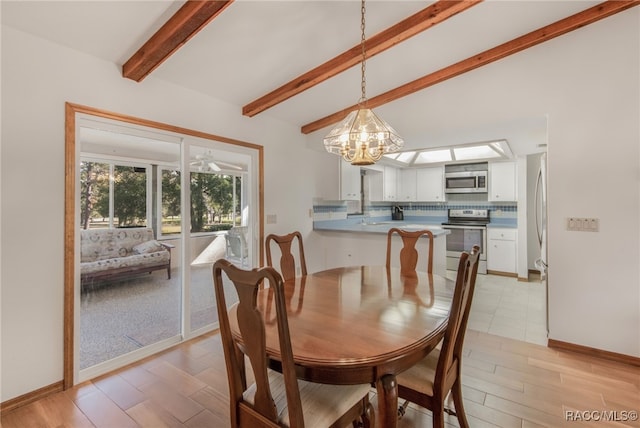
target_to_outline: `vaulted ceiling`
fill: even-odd
[[[75,2],[3,0],[2,5],[2,23],[112,62],[121,68],[123,76],[144,85],[148,79],[157,78],[215,97],[238,107],[238,113],[248,116],[269,115],[293,124],[306,134],[316,132],[321,135],[356,105],[360,95],[360,2],[354,0],[338,1],[191,1],[187,2],[147,1],[134,2],[98,1]],[[410,142],[420,132],[416,123],[403,123],[399,111],[415,109],[422,94],[440,83],[574,30],[638,4],[639,0],[598,2],[577,0],[549,1],[443,1],[369,0],[366,5],[367,60],[366,73],[369,105],[382,111],[382,115]],[[544,126],[543,118],[535,117],[503,124],[506,129]],[[486,126],[502,126],[498,122]]]

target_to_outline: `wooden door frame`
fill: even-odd
[[[77,115],[83,114],[171,132],[215,141],[257,150],[258,156],[258,169],[257,173],[258,187],[258,225],[259,265],[263,265],[264,255],[264,249],[262,244],[264,239],[264,153],[263,146],[251,143],[153,121],[72,103],[65,102],[65,204],[64,227],[64,309],[63,382],[63,390],[74,386],[75,376],[74,351],[75,347],[75,310],[76,266],[75,253],[76,239],[75,228],[77,163],[76,152],[76,137]]]

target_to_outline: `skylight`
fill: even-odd
[[[426,163],[434,163],[451,161],[453,159],[450,148],[445,150],[431,150],[418,152],[415,163],[419,164]]]
[[[477,161],[495,159],[508,159],[512,157],[512,153],[506,139],[486,142],[469,144],[457,146],[433,148],[407,151],[389,154],[385,155],[386,158],[405,167],[412,166],[421,166],[429,164],[434,164],[461,161]]]
[[[488,145],[480,145],[482,146],[477,146],[454,148],[452,149],[456,160],[473,160],[487,158],[492,158],[501,157],[501,155],[495,151]]]

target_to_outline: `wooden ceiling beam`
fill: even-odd
[[[219,1],[188,0],[130,59],[126,61],[122,68],[123,77],[140,82],[149,74],[203,28],[233,2],[233,0]]]
[[[367,100],[367,108],[375,108],[447,80],[544,42],[595,22],[640,4],[640,0],[608,0],[597,5],[500,45],[434,72]],[[359,107],[355,104],[342,110],[303,126],[301,129],[302,133],[307,134],[336,123],[345,118],[347,114]]]
[[[435,3],[366,40],[366,47],[367,59],[443,21],[481,2],[482,0],[439,0]],[[362,52],[360,44],[352,48],[252,102],[243,107],[243,115],[251,117],[290,98],[360,63],[362,58]]]

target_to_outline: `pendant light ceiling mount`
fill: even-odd
[[[404,146],[404,141],[393,128],[367,107],[365,69],[366,71],[365,26],[365,0],[361,0],[361,47],[362,51],[361,72],[361,97],[358,103],[358,109],[353,111],[324,138],[324,144],[327,151],[341,156],[353,165],[370,165],[381,159],[384,154],[396,152]]]

